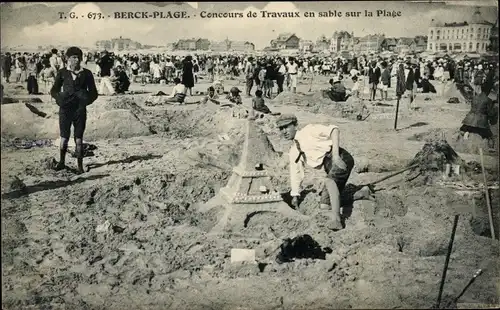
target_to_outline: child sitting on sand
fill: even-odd
[[[259,116],[263,117],[263,114],[279,115],[282,113],[274,113],[269,109],[265,103],[263,96],[263,92],[261,90],[257,90],[255,93],[256,97],[252,99],[252,110],[251,117],[254,118],[257,116],[255,113],[256,112],[264,113]]]
[[[205,104],[209,101],[210,101],[216,104],[220,104],[219,97],[215,90],[216,89],[212,86],[210,86],[207,90],[207,95],[202,99],[202,103]]]
[[[232,87],[229,94],[227,95],[226,99],[227,99],[231,102],[237,104],[237,105],[242,104],[242,99],[240,93],[242,92],[236,87]]]
[[[255,91],[255,95],[256,97],[252,99],[252,108],[256,111],[266,114],[270,114],[271,112],[270,110],[265,104],[264,98],[262,98],[263,94],[264,93],[260,90]]]

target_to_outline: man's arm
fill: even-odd
[[[290,185],[291,189],[290,193],[292,197],[296,197],[300,196],[300,189],[302,182],[304,178],[304,165],[302,159],[297,162],[295,162],[298,156],[299,156],[299,152],[295,145],[290,148],[289,155]]]
[[[332,162],[339,168],[343,169],[347,169],[347,166],[340,156],[340,145],[339,140],[340,133],[339,128],[334,128],[332,131],[331,135],[332,145]]]
[[[59,105],[60,104],[59,99],[58,100],[63,84],[62,71],[58,71],[55,77],[53,86],[52,87],[50,92],[51,96],[51,97],[55,99],[57,104]]]
[[[87,79],[87,84],[88,96],[89,96],[87,105],[89,105],[93,103],[98,97],[98,92],[96,87],[94,78],[91,72],[89,71],[88,70]]]
[[[332,141],[332,155],[333,157],[337,157],[340,156],[339,153],[339,139],[340,133],[338,128],[333,128],[333,129],[330,136]]]

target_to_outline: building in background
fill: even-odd
[[[255,50],[255,46],[252,42],[246,41],[232,41],[228,39],[226,39],[226,40],[218,42],[211,42],[210,45],[210,50],[216,52],[226,52],[230,51],[243,52],[252,52]]]
[[[397,44],[395,50],[395,52],[400,53],[407,53],[414,52],[416,49],[416,43],[414,38],[404,37],[402,37],[398,39]]]
[[[385,39],[385,35],[381,34],[375,34],[371,35],[368,35],[361,38],[359,40],[355,45],[354,47],[354,51],[359,54],[360,53],[366,54],[367,53],[376,53],[380,52],[382,47],[382,43]]]
[[[482,53],[486,52],[487,47],[490,43],[490,38],[492,34],[493,23],[487,21],[482,18],[479,8],[476,9],[470,21],[443,23],[433,19],[428,30],[428,41],[427,50],[435,52],[471,52]]]
[[[416,36],[414,40],[415,40],[415,49],[414,51],[418,53],[424,52],[427,48],[427,44],[428,40],[427,36]]]
[[[299,44],[299,48],[301,52],[305,52],[304,53],[313,51],[314,44],[312,40],[300,40]]]
[[[142,48],[141,44],[128,38],[122,38],[121,36],[118,38],[114,38],[110,40],[103,40],[97,41],[95,45],[98,50],[118,51],[127,50],[134,50]]]
[[[295,34],[291,33],[283,33],[279,35],[277,39],[271,40],[270,44],[272,49],[280,49],[278,50],[285,49],[299,49],[299,44],[300,40]]]
[[[210,41],[207,39],[200,38],[196,40],[195,44],[196,50],[209,50],[210,46]]]
[[[491,51],[498,52],[499,44],[498,39],[499,35],[498,30],[499,32],[498,25],[498,17],[496,21],[496,22],[492,29],[491,30],[490,38],[490,42],[488,50]]]
[[[384,51],[396,52],[396,47],[398,43],[398,39],[396,38],[385,38],[381,44],[381,50]]]
[[[353,33],[350,34],[346,31],[335,31],[330,41],[330,48],[329,46],[330,51],[334,53],[351,52],[354,50],[354,46],[355,42]]]
[[[319,37],[316,42],[314,48],[315,51],[321,52],[329,50],[330,46],[330,40],[325,36],[323,35]]]
[[[225,52],[229,51],[230,47],[230,41],[227,39],[223,41],[217,42],[212,41],[210,45],[210,50],[216,52]]]
[[[200,38],[193,38],[189,39],[184,39],[180,40],[174,44],[174,49],[177,50],[186,50],[190,51],[199,50],[209,50],[211,45],[209,40],[208,39]]]
[[[175,50],[196,50],[196,39],[192,38],[193,39],[182,39],[175,43]]]
[[[229,41],[229,49],[230,51],[247,52],[252,52],[255,50],[255,46],[253,43],[246,41]]]
[[[174,51],[175,49],[175,43],[167,43],[165,47],[167,51]]]

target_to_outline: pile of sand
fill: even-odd
[[[128,138],[138,136],[146,136],[151,134],[148,126],[144,125],[139,118],[130,111],[126,110],[114,110],[92,115],[94,116],[87,119],[87,128],[85,133],[85,137],[90,140],[94,140],[116,138]]]
[[[14,104],[1,105],[1,135],[5,138],[15,138],[36,140],[39,139],[54,139],[59,136],[58,107],[54,104],[46,103],[38,104],[36,105],[37,109],[44,112],[46,116],[42,117],[32,112],[26,105],[14,103]]]
[[[410,183],[413,186],[432,184],[436,182],[437,180],[442,179],[446,164],[455,165],[459,165],[461,170],[459,176],[453,176],[453,179],[462,180],[468,179],[466,168],[466,164],[448,143],[445,139],[437,139],[437,140],[426,142],[422,148],[409,163],[409,166],[418,165],[417,167],[411,169],[406,176],[406,181]]]
[[[95,103],[88,108],[87,127],[85,137],[90,140],[117,138],[126,138],[138,136],[146,136],[152,134],[148,125],[143,119],[144,110],[135,103],[133,99],[122,97],[112,97],[107,99],[104,103]]]
[[[438,140],[444,136],[455,151],[462,153],[475,154],[479,154],[479,149],[482,148],[484,154],[494,153],[498,146],[496,145],[497,141],[496,137],[498,130],[497,124],[491,128],[494,135],[493,139],[489,141],[474,133],[470,133],[467,139],[464,138],[464,132],[462,132],[458,129],[432,129],[428,131],[415,134],[407,139],[409,140],[430,142]]]
[[[23,95],[27,95],[28,93],[27,89],[22,85],[14,83],[8,83],[4,84],[1,84],[5,86],[5,88],[3,91],[3,96],[5,97]]]
[[[207,105],[199,109],[174,109],[165,111],[161,119],[165,123],[167,135],[172,138],[180,139],[194,137],[216,138],[221,134],[226,134],[233,139],[242,138],[244,133],[244,123],[245,119],[241,119],[233,117],[233,108],[221,108],[217,106],[211,106]]]
[[[295,105],[299,106],[308,107],[314,106],[320,102],[327,103],[332,103],[332,101],[328,99],[324,98],[321,92],[309,93],[306,94],[302,93],[282,92],[275,97],[271,102],[274,105]]]
[[[295,105],[309,112],[330,115],[336,117],[345,117],[347,118],[355,116],[361,110],[362,104],[360,101],[353,98],[348,98],[348,100],[344,102],[335,102],[328,98],[324,93],[324,91],[318,91],[310,93],[299,93],[283,92],[275,97],[271,102],[272,105],[280,106],[281,105]]]
[[[148,125],[142,122],[139,107],[129,102],[122,103],[121,106],[114,107],[121,98],[119,98],[110,103],[106,102],[104,104],[99,99],[87,108],[87,124],[84,137],[89,140],[94,140],[116,138],[125,138],[139,136],[150,135],[151,132]],[[53,103],[36,104],[36,108],[40,113],[36,114],[24,104],[10,104],[1,106],[1,133],[4,138],[37,139],[57,139],[59,136],[59,130],[58,107]],[[45,114],[45,117],[39,116]]]

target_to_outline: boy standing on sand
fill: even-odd
[[[98,94],[92,72],[87,69],[81,67],[81,63],[83,56],[82,50],[77,47],[71,47],[67,50],[66,55],[68,60],[67,67],[59,70],[56,76],[50,93],[59,107],[59,124],[61,140],[60,149],[60,160],[56,167],[56,170],[61,170],[65,168],[65,158],[67,151],[71,131],[72,124],[74,128],[75,152],[77,157],[78,171],[79,175],[84,172],[83,165],[83,135],[85,130],[87,117],[86,107],[94,102],[97,98]]]

